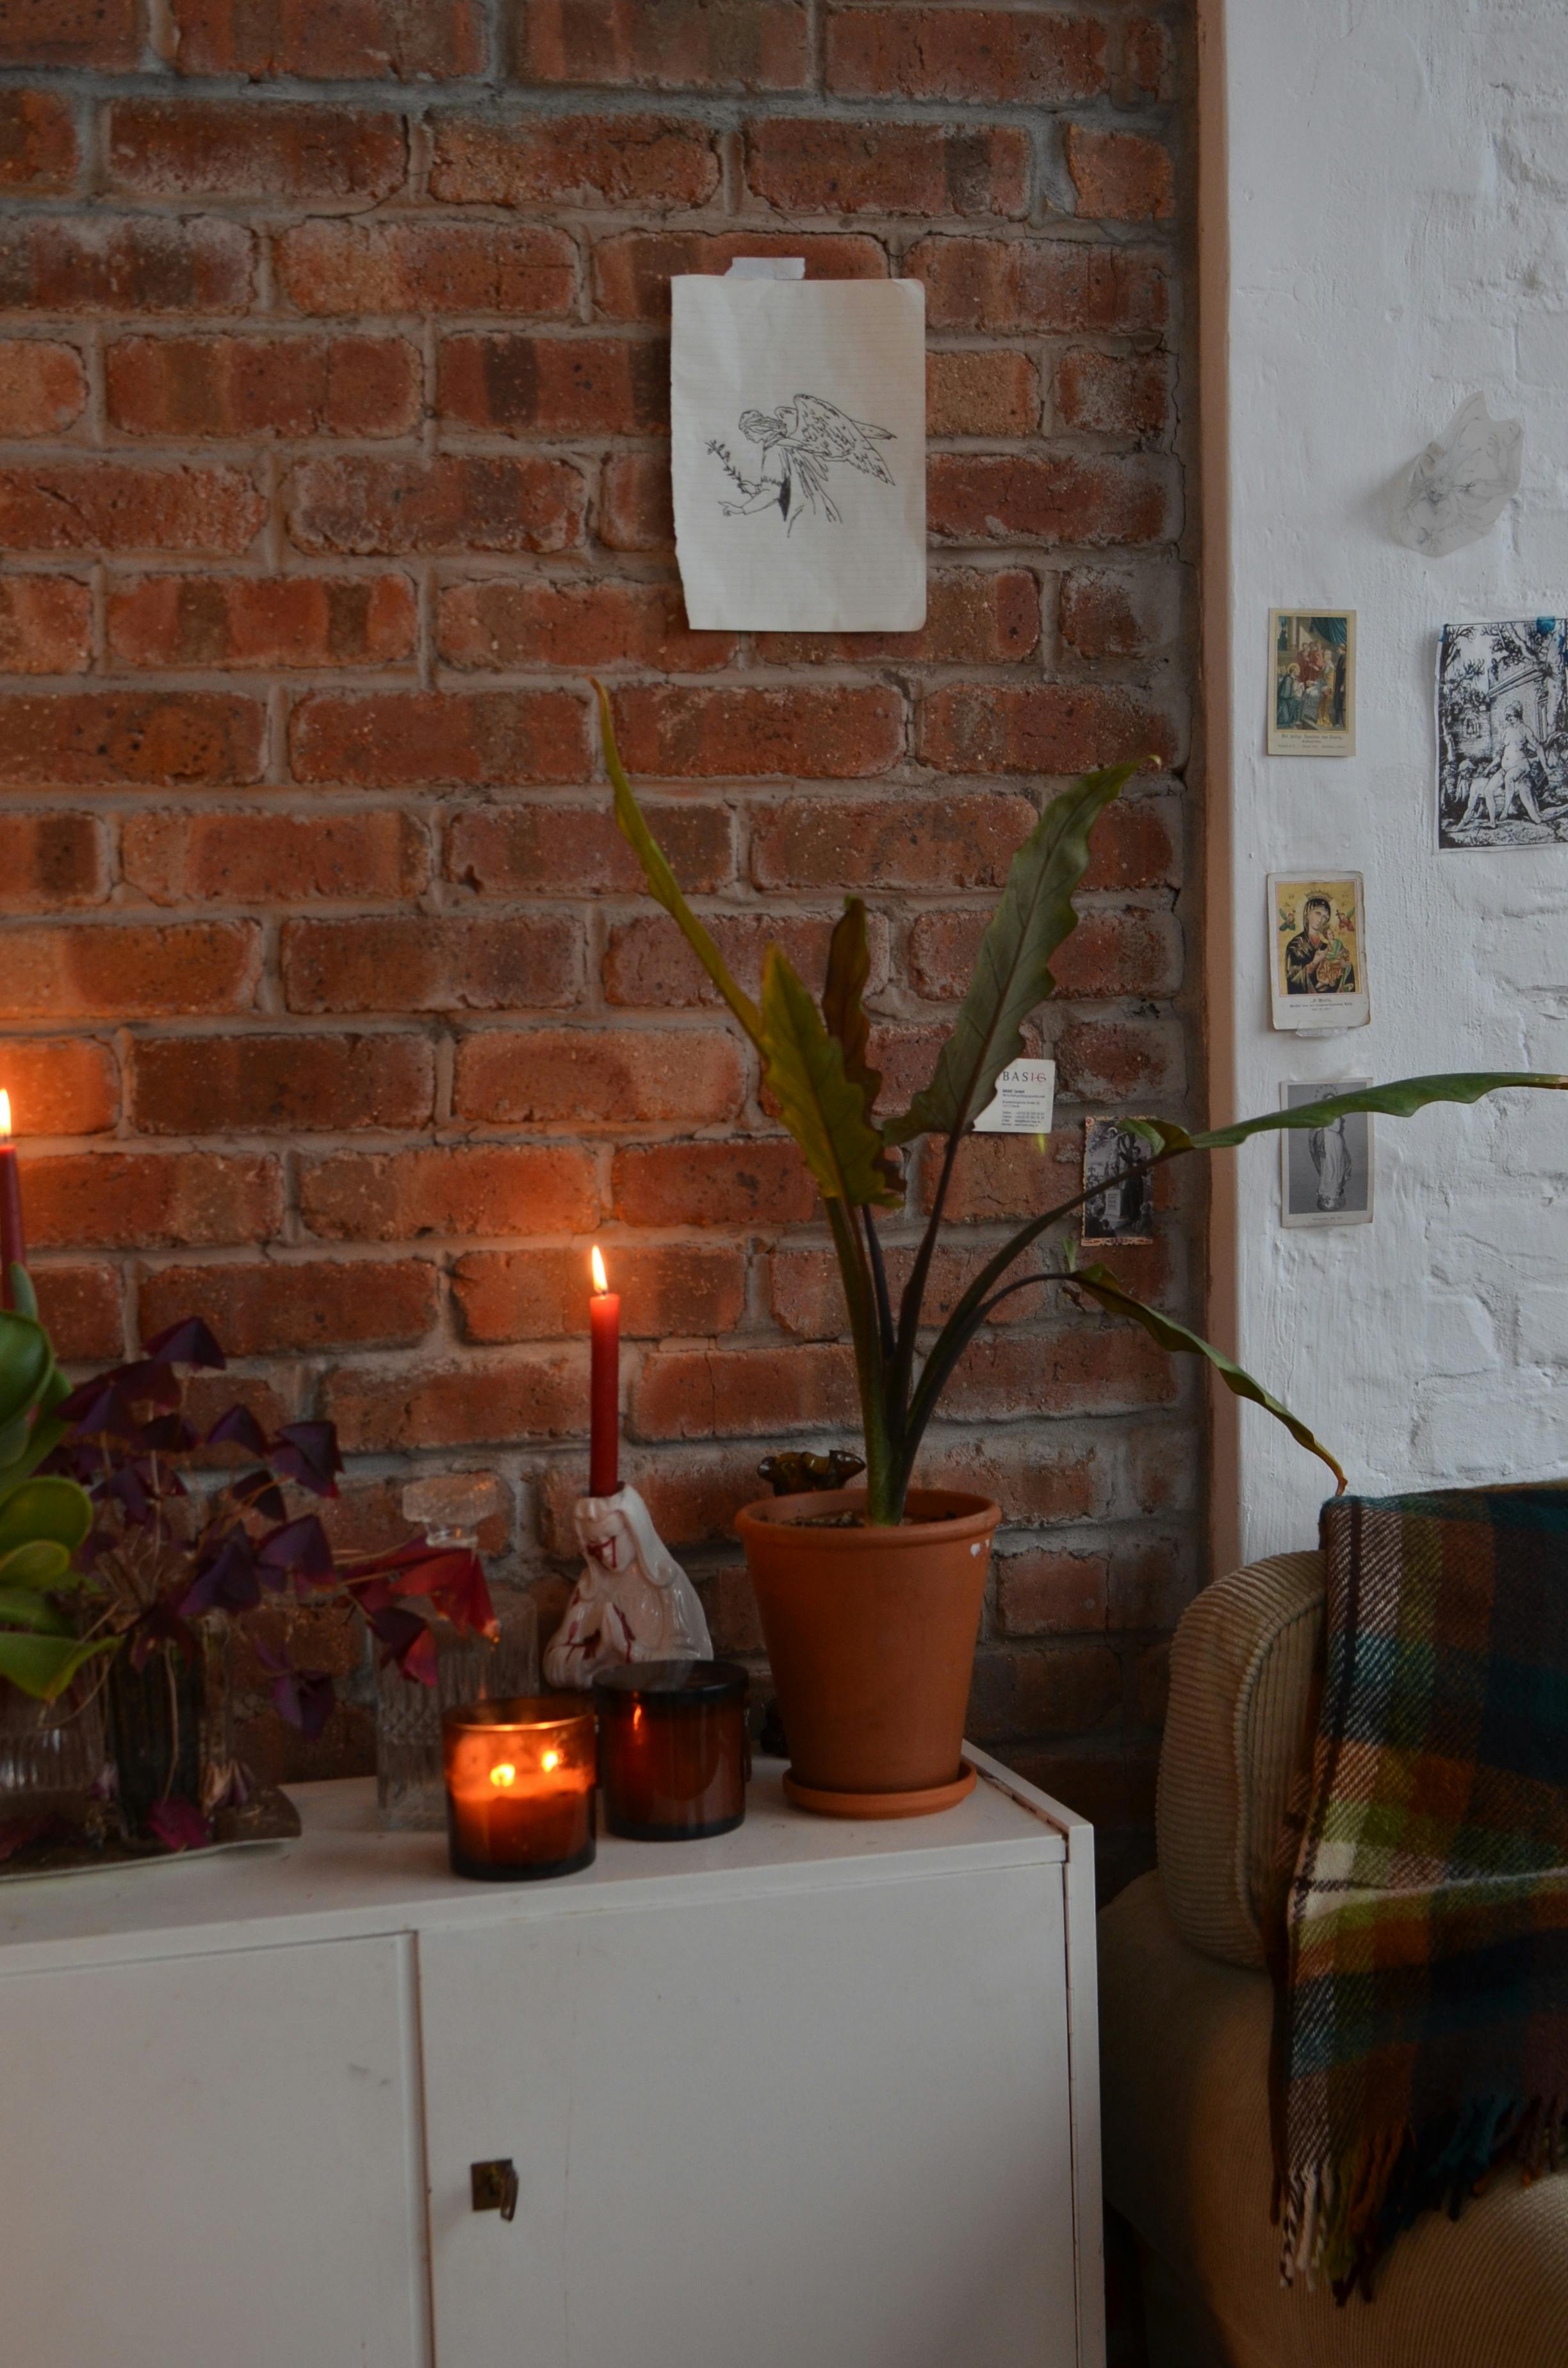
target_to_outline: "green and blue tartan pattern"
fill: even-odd
[[[1496,2164],[1514,2157],[1530,2176],[1559,2165],[1568,2135],[1568,1485],[1330,1500],[1321,1517],[1327,1571],[1326,1662],[1305,1826],[1288,1895],[1275,2043],[1274,2112],[1284,2277],[1324,2269],[1343,2300],[1423,2209],[1453,2211]]]

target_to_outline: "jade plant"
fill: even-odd
[[[85,1491],[68,1476],[40,1475],[38,1468],[58,1446],[67,1429],[56,1411],[70,1395],[38,1312],[31,1282],[20,1265],[10,1268],[13,1307],[0,1314],[0,1679],[37,1700],[52,1701],[64,1691],[85,1662],[109,1648],[102,1640],[80,1635],[78,1624],[62,1600],[85,1583],[76,1560],[92,1527],[92,1508]]]
[[[1568,1077],[1507,1071],[1429,1075],[1345,1093],[1197,1133],[1165,1120],[1124,1121],[1143,1152],[1091,1187],[1033,1216],[983,1264],[933,1333],[923,1311],[960,1147],[994,1095],[1001,1072],[1025,1050],[1023,1026],[1055,990],[1050,962],[1078,921],[1073,899],[1088,866],[1092,827],[1142,765],[1130,762],[1087,773],[1050,802],[1016,857],[979,950],[972,979],[929,1079],[902,1113],[878,1116],[882,1080],[869,1060],[870,1020],[863,1000],[869,970],[866,905],[849,895],[832,935],[822,996],[814,998],[778,945],[767,947],[756,1001],[733,979],[712,937],[690,907],[641,811],[617,749],[608,700],[596,684],[618,824],[640,860],[650,893],[666,909],[761,1059],[764,1084],[820,1191],[841,1275],[855,1356],[865,1448],[868,1524],[899,1523],[925,1433],[966,1348],[1002,1302],[1023,1290],[1066,1291],[1140,1326],[1166,1351],[1204,1359],[1230,1392],[1264,1408],[1346,1486],[1343,1467],[1303,1422],[1210,1342],[1137,1298],[1104,1263],[1077,1264],[1067,1224],[1093,1191],[1196,1155],[1231,1149],[1257,1133],[1321,1127],[1358,1111],[1405,1118],[1433,1102],[1469,1104],[1504,1087],[1564,1088]],[[926,1135],[941,1145],[928,1217],[895,1305],[879,1231],[879,1213],[902,1209],[906,1195],[900,1153]],[[1054,1235],[1053,1252],[1021,1274],[1011,1270]]]

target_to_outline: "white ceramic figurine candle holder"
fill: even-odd
[[[713,1658],[712,1645],[701,1605],[688,1577],[659,1539],[644,1502],[635,1488],[625,1485],[610,1496],[584,1497],[574,1507],[574,1529],[585,1561],[563,1620],[543,1656],[545,1679],[553,1688],[587,1690],[600,1668],[631,1662]]]

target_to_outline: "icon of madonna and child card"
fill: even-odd
[[[1540,847],[1568,842],[1568,618],[1544,617],[1532,620],[1445,626],[1437,662],[1438,848],[1463,851]]]
[[[1353,1028],[1367,1024],[1370,1016],[1366,968],[1363,883],[1358,872],[1325,877],[1274,873],[1267,880],[1271,975],[1271,1016],[1274,1028],[1300,1032]]]

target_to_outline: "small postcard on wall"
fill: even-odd
[[[672,454],[677,556],[689,620],[695,629],[916,632],[926,620],[925,290],[918,280],[785,281],[687,274],[672,279]]]
[[[1440,849],[1467,851],[1550,847],[1568,840],[1568,618],[1544,617],[1517,621],[1448,625],[1442,631],[1437,663],[1437,839]]]
[[[1363,886],[1359,873],[1324,877],[1277,873],[1268,875],[1267,886],[1272,1023],[1276,1029],[1301,1031],[1356,1028],[1369,1021]]]
[[[1342,1116],[1319,1127],[1284,1130],[1281,1133],[1281,1220],[1285,1227],[1312,1227],[1370,1223],[1373,1212],[1373,1121],[1368,1112]],[[1363,1089],[1372,1083],[1371,1078],[1348,1078],[1331,1081],[1290,1081],[1281,1085],[1281,1108],[1297,1110],[1336,1095]]]
[[[1270,756],[1351,757],[1356,751],[1356,611],[1311,612],[1275,609],[1269,612],[1270,696],[1267,745]]]
[[[1151,1158],[1149,1144],[1133,1132],[1126,1119],[1099,1117],[1085,1121],[1084,1186],[1088,1196],[1082,1206],[1081,1238],[1085,1245],[1148,1244],[1153,1241],[1153,1177],[1147,1172],[1129,1176],[1122,1171]]]

